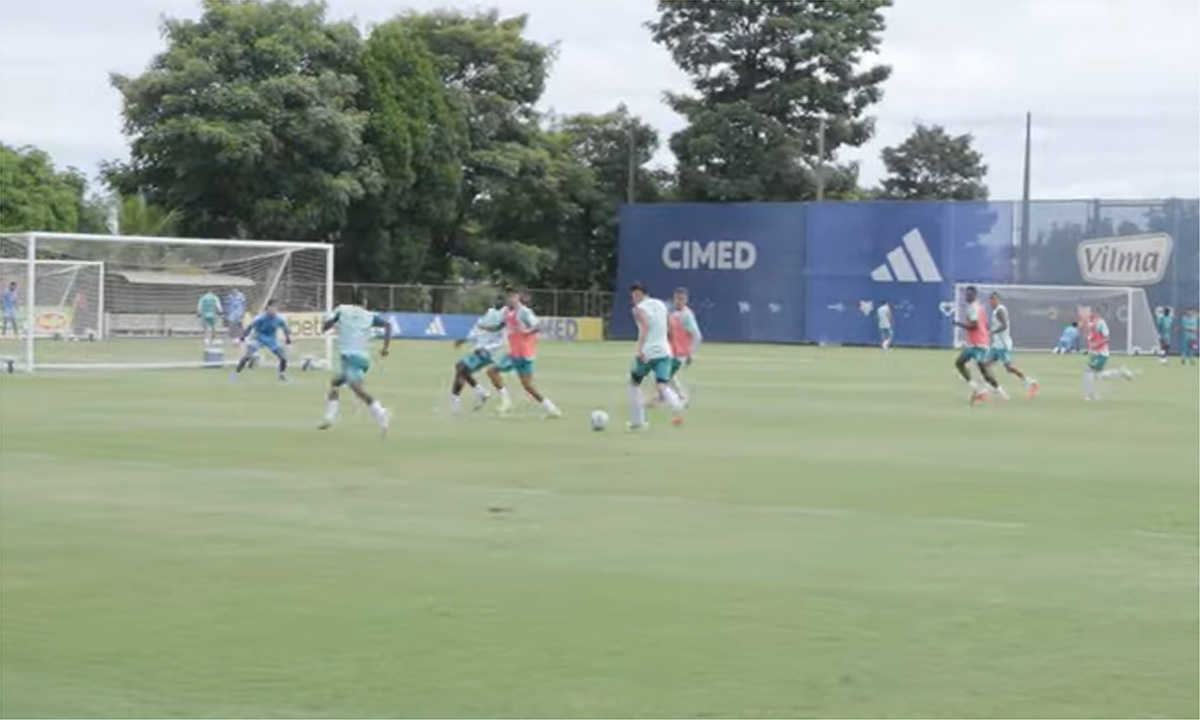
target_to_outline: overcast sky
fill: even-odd
[[[894,66],[881,103],[870,111],[877,119],[877,135],[869,145],[843,154],[862,163],[862,183],[875,184],[882,174],[878,151],[903,139],[916,121],[940,123],[953,133],[972,133],[989,166],[988,183],[996,200],[1020,196],[1024,111],[1034,112],[1033,197],[1048,198],[1196,196],[1200,191],[1200,4],[1196,0],[899,0],[889,12],[880,60]],[[200,3],[194,0],[0,0],[0,141],[14,145],[33,144],[48,150],[60,166],[73,165],[93,174],[101,160],[126,156],[118,95],[108,84],[108,72],[138,73],[163,46],[158,29],[161,16],[197,17]],[[560,47],[542,105],[561,113],[608,111],[622,101],[661,130],[664,148],[657,162],[672,163],[665,139],[682,123],[661,101],[662,91],[686,89],[687,83],[665,50],[653,44],[642,24],[654,14],[654,0],[497,0],[481,3],[424,0],[329,0],[329,17],[370,25],[406,8],[497,7],[505,14],[530,14],[529,36]]]

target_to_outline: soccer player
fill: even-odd
[[[1181,364],[1196,364],[1198,355],[1200,355],[1200,315],[1195,307],[1187,310],[1181,320]]]
[[[999,385],[986,363],[990,343],[987,324],[986,312],[978,301],[978,292],[976,286],[968,286],[965,290],[965,298],[967,305],[964,322],[955,320],[954,324],[966,330],[967,340],[955,362],[955,368],[970,388],[969,403],[973,404],[985,400],[988,394],[987,384],[998,391]],[[967,366],[973,360],[987,385],[977,382],[972,378]]]
[[[0,336],[6,333],[10,325],[14,336],[19,336],[19,329],[17,321],[18,293],[18,284],[13,280],[0,296]]]
[[[224,303],[225,319],[229,338],[236,340],[242,336],[244,318],[246,310],[246,300],[244,295],[238,288],[233,288],[226,297]]]
[[[881,348],[888,351],[892,342],[893,334],[893,317],[892,310],[887,299],[881,301],[876,311],[878,325],[881,341]]]
[[[1073,322],[1065,327],[1056,346],[1052,351],[1055,354],[1065,354],[1074,352],[1078,349],[1079,337],[1079,331],[1078,322]]]
[[[492,366],[496,361],[495,354],[503,349],[506,343],[504,318],[501,309],[494,307],[489,309],[477,321],[467,337],[455,341],[455,348],[460,347],[467,342],[471,342],[473,349],[456,363],[451,395],[452,411],[458,413],[460,409],[460,396],[464,386],[471,386],[475,396],[475,410],[482,408],[490,397],[488,393],[474,378],[474,374],[485,367],[493,371],[490,376],[494,385],[503,398],[507,398],[507,390]]]
[[[536,353],[536,337],[539,332],[538,319],[531,309],[525,305],[519,291],[511,290],[507,293],[506,306],[502,313],[506,330],[508,346],[508,355],[496,364],[496,374],[488,373],[494,379],[499,372],[515,371],[527,394],[542,406],[548,417],[555,418],[561,417],[561,412],[549,398],[541,394],[533,382],[534,361]],[[501,413],[510,410],[511,404],[506,394],[501,394]]]
[[[643,285],[635,283],[630,286],[630,297],[633,315],[638,328],[638,337],[630,377],[629,393],[631,418],[628,425],[629,429],[636,430],[646,427],[645,408],[641,400],[640,386],[648,375],[653,374],[659,399],[671,409],[672,423],[677,425],[682,422],[682,402],[670,385],[672,354],[668,336],[669,312],[663,301],[648,296]]]
[[[379,401],[365,391],[363,383],[364,377],[370,366],[367,344],[372,335],[373,328],[380,327],[384,328],[384,344],[380,353],[383,358],[389,354],[392,331],[391,323],[381,315],[367,310],[365,297],[358,296],[354,305],[339,305],[321,327],[326,332],[336,327],[339,363],[330,384],[324,419],[317,428],[324,430],[331,427],[337,418],[339,407],[339,390],[344,385],[348,385],[354,393],[367,406],[380,428],[382,435],[386,436],[389,425],[389,414]]]
[[[673,295],[673,308],[669,314],[668,323],[668,337],[672,356],[670,378],[671,387],[679,397],[681,404],[686,406],[688,402],[688,392],[678,377],[682,367],[690,367],[695,349],[702,343],[703,337],[694,313],[688,305],[688,291],[684,288],[677,288]]]
[[[1022,381],[1028,398],[1032,398],[1039,391],[1039,385],[1035,379],[1027,377],[1013,362],[1010,316],[1006,307],[1002,304],[999,292],[992,292],[989,297],[989,303],[992,309],[990,320],[990,345],[985,365],[989,367],[996,362],[1000,362],[1008,372]],[[996,391],[1004,399],[1009,399],[1006,392],[997,382]]]
[[[235,370],[235,376],[247,366],[260,348],[267,349],[279,359],[279,380],[287,381],[286,371],[288,362],[286,350],[278,345],[278,331],[283,330],[286,345],[291,345],[292,340],[286,320],[278,314],[275,301],[271,298],[267,303],[264,311],[255,317],[239,336],[239,340],[244,342],[250,334],[254,333],[254,339],[246,344],[245,351]]]
[[[1168,361],[1172,331],[1173,319],[1171,315],[1171,308],[1165,306],[1156,309],[1155,316],[1155,324],[1158,332],[1160,345],[1159,350],[1160,362],[1166,364]]]
[[[199,298],[197,305],[197,315],[201,320],[204,330],[204,341],[206,345],[215,342],[216,338],[218,317],[222,311],[221,301],[211,288]]]
[[[1121,376],[1129,380],[1133,380],[1133,373],[1126,368],[1114,369],[1106,369],[1109,356],[1109,327],[1097,308],[1092,308],[1087,311],[1086,329],[1088,341],[1089,357],[1088,365],[1084,373],[1084,400],[1089,401],[1099,400],[1099,396],[1095,391],[1095,381]]]

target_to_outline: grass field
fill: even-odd
[[[970,409],[951,368],[952,353],[709,345],[689,375],[698,389],[686,426],[630,435],[620,430],[629,345],[544,345],[540,383],[568,414],[561,422],[542,421],[529,408],[503,419],[481,414],[450,419],[444,397],[454,352],[445,344],[401,343],[369,382],[395,413],[392,436],[381,442],[366,415],[344,400],[345,423],[318,434],[324,373],[299,374],[286,386],[261,369],[233,384],[218,370],[18,375],[0,377],[0,714],[6,717],[481,716],[1198,717],[1198,455],[1200,379],[1195,369],[1134,359],[1138,380],[1109,383],[1102,403],[1080,401],[1080,357],[1020,356],[1044,384],[1038,399]],[[590,433],[587,412],[599,406],[613,413],[613,429]]]

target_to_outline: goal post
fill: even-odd
[[[1016,350],[1050,350],[1054,348],[1065,327],[1079,320],[1080,313],[1090,308],[1097,308],[1108,322],[1110,330],[1110,347],[1115,352],[1128,354],[1153,353],[1158,347],[1157,334],[1147,296],[1143,289],[1130,287],[1027,285],[968,283],[955,283],[955,308],[963,307],[965,288],[972,285],[978,289],[980,301],[986,304],[992,292],[999,293],[1002,302],[1009,310],[1011,326],[1010,334]],[[965,331],[956,327],[955,344],[961,345]]]
[[[321,332],[321,320],[333,307],[334,248],[331,244],[229,239],[203,239],[31,232],[0,235],[0,280],[6,293],[16,283],[18,330],[14,333],[9,322],[0,335],[0,358],[22,370],[222,367],[237,360],[233,342],[237,328],[272,299],[289,324],[294,338],[293,359],[330,360],[331,340]],[[206,340],[211,331],[197,311],[201,295],[215,292],[221,303],[213,343]],[[234,317],[238,302],[245,312]]]

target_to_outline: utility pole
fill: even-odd
[[[627,202],[632,205],[635,201],[636,158],[635,147],[635,126],[633,118],[631,116],[628,122],[628,165],[627,188]]]
[[[816,193],[816,200],[819,202],[823,200],[825,179],[824,176],[824,165],[826,125],[826,119],[823,114],[819,120],[819,128],[817,141],[818,147],[818,154],[816,168],[816,180],[817,184]]]
[[[1020,247],[1018,261],[1018,267],[1019,275],[1016,279],[1018,283],[1027,282],[1030,245],[1031,162],[1031,112],[1026,112],[1024,156],[1023,185],[1021,208],[1021,220]]]

